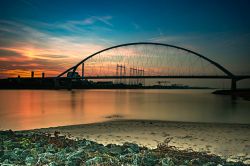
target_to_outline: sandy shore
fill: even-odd
[[[150,148],[155,148],[159,142],[163,142],[166,138],[173,137],[169,145],[182,149],[191,149],[195,151],[205,151],[209,153],[216,154],[233,161],[243,161],[246,163],[250,164],[250,125],[226,124],[193,123],[175,122],[156,121],[140,120],[117,120],[108,122],[89,124],[77,125],[39,129],[39,131],[50,132],[58,131],[62,134],[66,135],[70,134],[74,138],[85,138],[105,145],[111,143],[118,144],[122,144],[125,142],[131,142],[136,143],[142,146],[146,146]]]

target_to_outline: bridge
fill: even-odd
[[[136,43],[128,43],[114,46],[101,50],[90,55],[75,65],[66,70],[57,76],[58,79],[62,78],[77,79],[108,79],[106,80],[114,79],[126,82],[130,84],[137,83],[142,83],[147,79],[164,79],[162,78],[171,79],[231,79],[231,90],[236,90],[237,86],[236,85],[237,81],[250,78],[250,75],[235,75],[220,64],[198,53],[182,47],[162,43],[142,42],[138,42]],[[81,73],[81,76],[78,74]]]

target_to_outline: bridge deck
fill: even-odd
[[[222,76],[214,75],[208,76],[196,75],[190,76],[186,75],[182,76],[174,75],[170,76],[172,75],[166,76],[157,75],[155,76],[86,76],[83,78],[88,79],[155,79],[159,78],[176,79],[232,79],[232,77],[228,76]],[[250,76],[244,76],[240,75],[242,76],[235,76],[234,79],[238,80],[245,79],[249,79],[250,77]]]

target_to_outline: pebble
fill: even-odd
[[[248,159],[242,162],[245,163],[243,164],[250,165],[250,159]]]

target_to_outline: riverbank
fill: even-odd
[[[167,139],[162,143],[158,144],[157,148],[153,149],[139,146],[137,144],[125,142],[123,145],[109,144],[105,146],[96,142],[84,139],[70,139],[64,136],[60,136],[58,132],[56,132],[52,135],[46,133],[30,131],[20,132],[14,132],[10,130],[8,131],[0,131],[0,136],[1,140],[0,145],[0,165],[6,166],[13,165],[42,165],[57,166],[61,165],[76,166],[95,166],[100,165],[107,166],[142,165],[153,166],[157,165],[168,166],[180,165],[207,166],[219,165],[236,166],[244,166],[245,164],[241,162],[234,162],[225,160],[218,156],[200,152],[195,152],[188,150],[179,150],[169,145],[171,139]]]
[[[116,120],[108,122],[69,126],[57,127],[33,130],[36,131],[53,133],[57,131],[72,138],[83,139],[83,138],[106,145],[111,144],[121,145],[126,142],[130,142],[135,143],[141,146],[145,146],[152,149],[156,148],[158,144],[164,142],[165,139],[170,140],[169,145],[181,150],[192,150],[200,152],[205,152],[209,154],[214,154],[226,159],[229,161],[242,161],[247,164],[250,164],[250,125],[238,124],[221,124],[199,123],[170,122],[162,121],[137,120]]]

